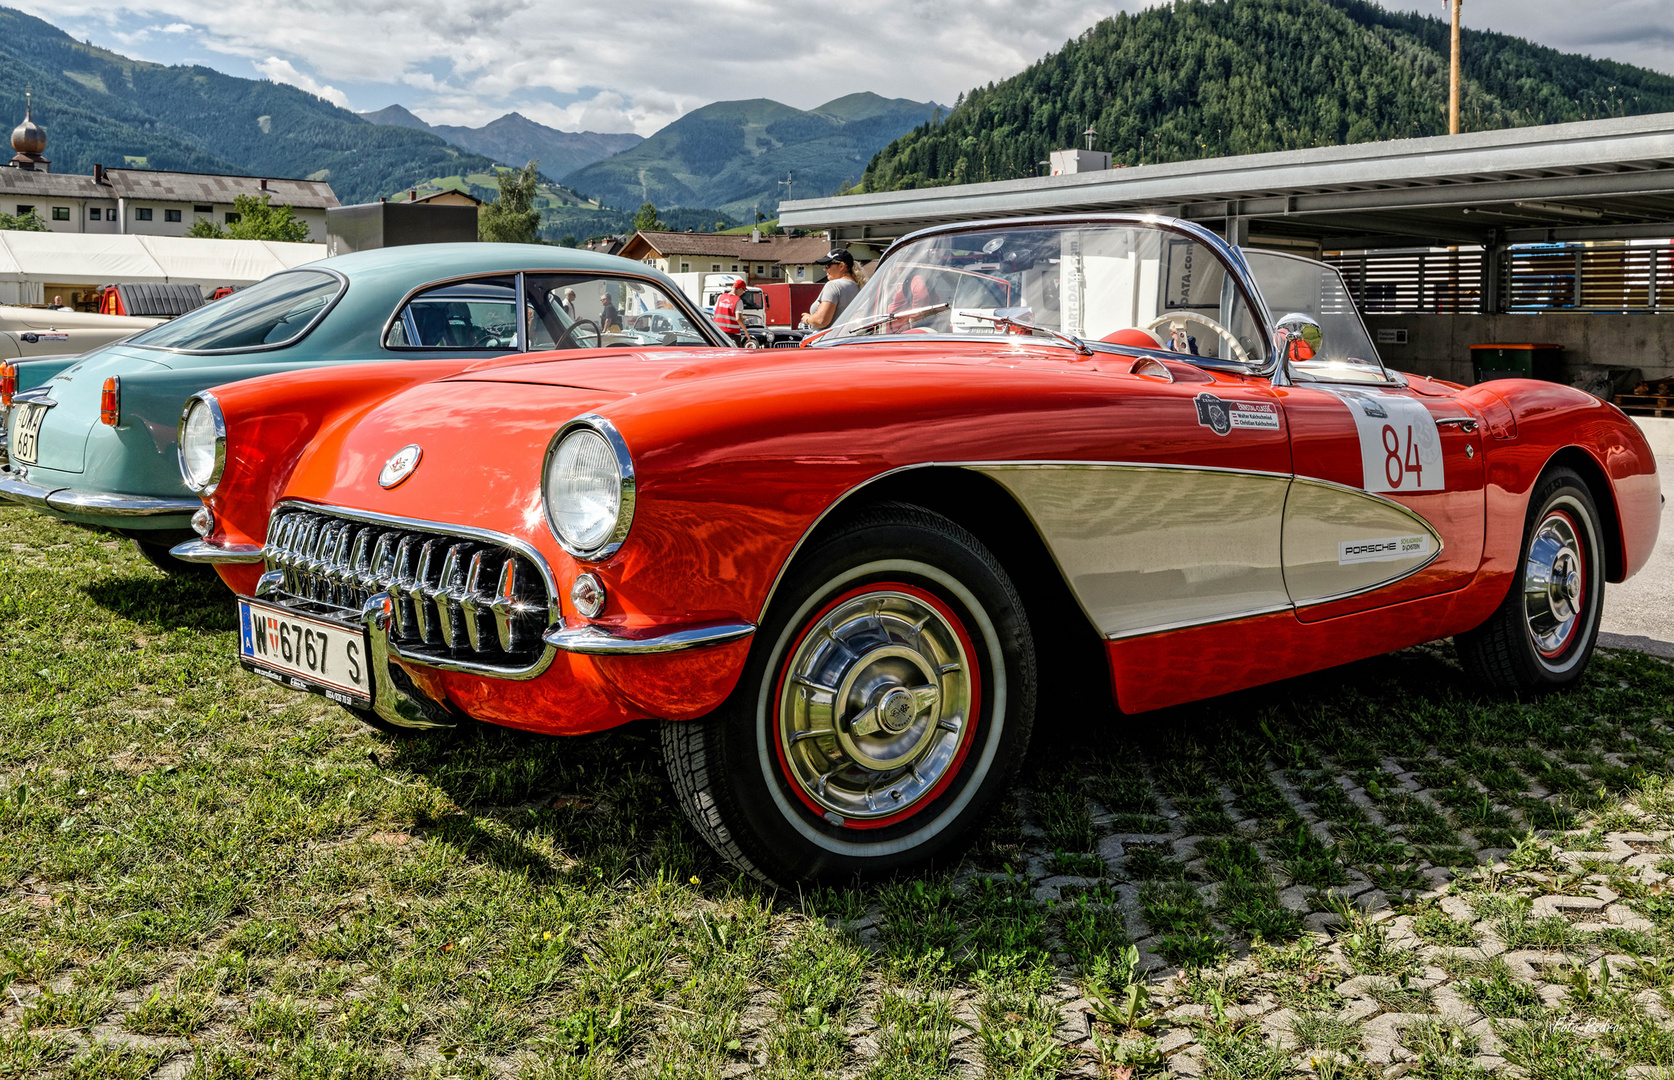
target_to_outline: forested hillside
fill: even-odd
[[[637,206],[649,200],[659,207],[716,207],[734,216],[746,216],[754,206],[771,216],[786,190],[780,182],[791,176],[793,197],[830,194],[844,184],[857,182],[873,154],[895,137],[941,112],[937,105],[858,92],[806,112],[766,99],[714,103],[686,114],[635,147],[562,177],[565,184],[616,206]]]
[[[1090,125],[1098,131],[1095,148],[1112,151],[1114,163],[1128,165],[1447,133],[1449,25],[1436,17],[1396,13],[1356,0],[1180,0],[1173,5],[1107,18],[1018,76],[965,93],[944,122],[923,124],[880,151],[865,170],[865,190],[884,190],[1035,176],[1053,149],[1086,145],[1080,134]],[[1674,76],[1544,48],[1517,37],[1465,29],[1462,125],[1467,131],[1674,110]]]
[[[435,135],[399,127],[370,124],[350,112],[288,85],[234,77],[203,67],[161,65],[137,61],[76,41],[47,23],[16,10],[0,7],[0,121],[7,131],[24,113],[24,86],[33,84],[36,120],[49,132],[48,155],[55,171],[87,173],[96,164],[328,180],[343,203],[372,200],[431,176],[486,172],[491,160],[456,148]]]

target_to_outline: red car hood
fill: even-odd
[[[643,393],[685,380],[726,377],[793,368],[824,368],[852,365],[861,360],[909,363],[990,365],[1029,362],[1068,363],[1077,359],[1065,350],[990,339],[971,346],[941,340],[922,343],[886,343],[811,349],[677,349],[634,351],[555,352],[522,357],[515,363],[500,362],[460,372],[447,381],[502,382],[583,388],[626,394]],[[1101,355],[1100,359],[1131,365],[1132,358]]]

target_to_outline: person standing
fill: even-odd
[[[801,325],[810,330],[824,330],[832,326],[858,293],[859,287],[854,275],[854,260],[847,248],[834,250],[816,260],[817,264],[827,267],[827,281],[814,305],[802,318]]]
[[[730,338],[744,345],[750,345],[740,307],[747,286],[743,277],[734,279],[729,289],[717,298],[714,309],[713,318],[718,328]]]
[[[609,292],[601,292],[600,300],[601,310],[599,323],[601,332],[608,331],[621,331],[619,310]]]

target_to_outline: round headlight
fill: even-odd
[[[619,434],[601,418],[589,417],[586,422],[569,426],[549,449],[543,481],[543,496],[548,520],[558,540],[571,554],[588,558],[603,558],[613,554],[627,533],[632,518],[634,493],[632,465]]]
[[[180,466],[183,478],[190,489],[201,492],[211,488],[221,477],[225,460],[225,425],[214,399],[205,395],[192,398],[182,416],[178,440]]]

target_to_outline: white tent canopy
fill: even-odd
[[[40,304],[46,285],[98,285],[119,282],[192,283],[206,288],[249,285],[276,272],[326,257],[324,244],[153,236],[126,234],[111,235],[0,231],[0,303]]]

